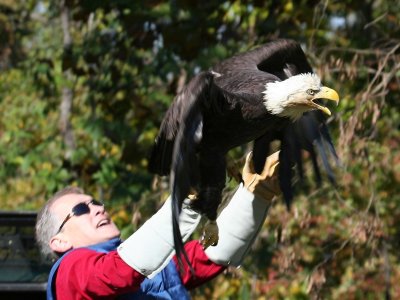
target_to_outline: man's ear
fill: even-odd
[[[62,233],[60,233],[51,238],[51,239],[49,243],[50,247],[54,252],[63,253],[71,249],[72,249],[72,245],[68,239],[66,239]]]

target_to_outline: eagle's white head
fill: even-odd
[[[266,88],[264,92],[264,104],[270,113],[276,115],[283,117],[288,117],[294,120],[298,119],[306,112],[314,109],[318,109],[329,115],[331,114],[329,109],[315,102],[318,99],[325,99],[335,101],[338,105],[339,99],[339,95],[335,90],[322,86],[320,78],[315,73],[307,73],[293,76],[283,81],[270,82],[265,85]]]

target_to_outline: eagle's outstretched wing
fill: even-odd
[[[335,177],[328,158],[332,157],[338,166],[339,160],[331,139],[324,117],[321,111],[311,111],[306,113],[297,121],[288,125],[280,135],[281,144],[280,159],[279,180],[282,192],[288,208],[293,198],[292,185],[292,179],[294,175],[293,166],[296,165],[299,177],[303,179],[303,173],[302,150],[309,152],[313,167],[316,182],[319,186],[322,181],[320,170],[317,158],[319,155],[327,175],[331,183],[335,186]]]
[[[187,110],[196,102],[196,95],[192,95],[189,87],[185,87],[175,98],[165,115],[163,119],[157,136],[153,145],[149,160],[148,168],[150,172],[162,176],[169,175],[170,172],[173,154],[173,150],[175,139],[178,133],[180,123],[183,118],[183,115],[187,114]],[[193,83],[197,80],[194,77]]]
[[[190,189],[198,184],[199,171],[196,153],[196,147],[201,141],[203,117],[201,108],[207,98],[213,78],[212,72],[202,72],[193,78],[184,88],[181,93],[177,96],[167,112],[160,127],[160,131],[155,141],[149,161],[149,170],[154,173],[161,175],[166,175],[170,174],[170,182],[172,193],[172,212],[173,232],[176,254],[180,262],[182,257],[190,264],[189,260],[185,251],[179,227],[179,219],[184,199],[189,195]]]
[[[299,43],[292,40],[283,39],[279,39],[269,43],[267,43],[249,51],[235,55],[221,62],[212,68],[215,72],[222,74],[226,78],[240,74],[244,70],[257,70],[271,75],[271,81],[276,80],[283,80],[295,75],[302,73],[309,73],[313,72],[311,67]],[[228,91],[237,87],[231,85],[221,77],[221,79],[217,79],[215,83]]]

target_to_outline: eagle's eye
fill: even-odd
[[[315,94],[315,90],[311,89],[309,89],[305,92],[308,94],[312,96]]]

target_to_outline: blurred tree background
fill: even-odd
[[[328,122],[342,165],[336,168],[338,189],[326,184],[317,189],[310,180],[307,190],[298,192],[291,211],[287,212],[281,200],[274,205],[256,244],[240,269],[231,269],[203,288],[192,292],[195,299],[400,299],[400,132],[400,2],[385,0],[350,1],[293,1],[259,0],[198,1],[176,0],[165,1],[93,0],[0,0],[0,201],[2,209],[37,210],[53,192],[67,185],[78,185],[107,203],[115,221],[122,227],[125,236],[152,214],[168,193],[168,180],[153,177],[146,169],[148,154],[164,114],[177,91],[197,72],[207,69],[220,60],[275,38],[293,38],[301,43],[315,70],[327,85],[337,89],[342,101]],[[246,149],[238,149],[231,155],[240,167]],[[237,183],[230,181],[227,193]]]

